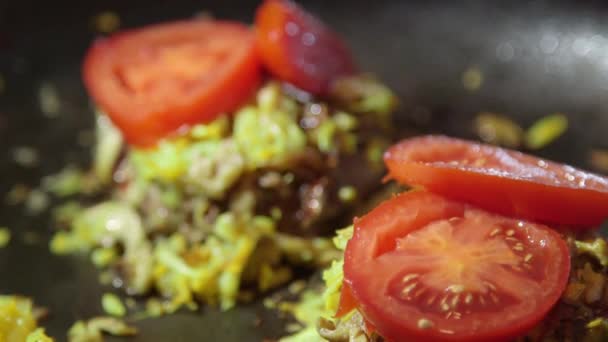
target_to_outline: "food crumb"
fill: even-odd
[[[601,172],[608,172],[608,150],[598,149],[592,149],[589,154],[589,162],[593,168]]]
[[[39,87],[38,97],[40,109],[44,115],[50,118],[58,117],[60,109],[60,102],[57,89],[52,83],[44,82]]]
[[[462,75],[462,83],[465,89],[472,92],[476,91],[482,87],[483,81],[483,74],[478,67],[473,66],[465,70]]]
[[[568,119],[564,114],[556,113],[544,117],[535,122],[527,131],[525,137],[526,146],[531,149],[539,149],[544,147],[551,143],[565,132],[568,127]]]
[[[30,189],[29,187],[23,184],[18,183],[13,186],[10,191],[6,194],[5,201],[6,205],[16,205],[21,203],[25,201],[29,195]]]
[[[115,12],[109,11],[105,11],[96,15],[93,20],[94,22],[94,27],[97,32],[103,33],[108,34],[106,33],[111,33],[115,31],[119,28],[121,23],[120,18]]]
[[[102,306],[105,312],[110,315],[118,317],[123,317],[126,313],[126,309],[124,305],[118,296],[112,293],[105,293],[102,297]]]
[[[105,267],[109,265],[116,260],[117,256],[116,251],[112,248],[98,248],[91,253],[91,260],[93,264],[99,268]]]
[[[270,213],[271,216],[274,220],[279,221],[282,217],[282,212],[281,208],[275,206],[271,208]]]
[[[42,188],[50,193],[59,197],[64,197],[77,194],[85,189],[87,180],[85,172],[73,166],[68,165],[58,173],[46,176],[42,180]]]
[[[39,160],[38,152],[34,148],[27,146],[20,146],[14,148],[12,152],[13,156],[13,159],[19,166],[27,168],[35,167],[38,164]]]
[[[95,317],[87,321],[78,321],[71,326],[68,331],[68,341],[103,341],[103,337],[102,333],[106,333],[113,336],[132,336],[137,334],[137,329],[129,325],[122,320],[107,316],[102,316],[98,317]]]
[[[0,248],[4,248],[5,247],[9,244],[11,237],[11,233],[9,229],[5,227],[0,227]]]
[[[598,327],[603,323],[604,319],[602,318],[597,318],[589,322],[586,326],[587,328],[592,329]]]
[[[47,208],[49,204],[49,198],[47,193],[37,189],[35,189],[30,192],[25,204],[26,205],[26,209],[29,214],[39,214]]]
[[[289,285],[288,289],[289,293],[294,294],[298,294],[303,291],[306,287],[307,285],[306,281],[302,280],[298,280]]]
[[[263,300],[263,306],[268,309],[273,309],[277,307],[278,301],[273,298],[269,297]]]
[[[286,325],[285,330],[288,333],[294,333],[303,329],[303,327],[301,324],[295,323],[290,323]]]
[[[481,112],[476,117],[474,123],[474,129],[481,140],[487,143],[503,146],[511,148],[519,148],[524,138],[524,130],[517,124],[506,116],[499,114],[487,112]]]
[[[351,186],[342,186],[338,191],[338,196],[341,201],[346,203],[351,202],[353,202],[357,197],[357,191],[355,187]]]

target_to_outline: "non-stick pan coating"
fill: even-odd
[[[497,1],[335,1],[303,1],[306,7],[317,13],[349,41],[361,66],[389,84],[402,97],[402,109],[398,118],[401,127],[412,127],[425,132],[440,132],[463,137],[475,137],[470,122],[480,110],[507,114],[523,125],[528,125],[539,117],[561,111],[570,117],[570,130],[548,148],[538,152],[542,156],[588,168],[589,148],[608,148],[608,102],[605,95],[608,89],[608,7],[601,2]],[[63,1],[5,0],[0,3],[0,74],[5,87],[0,93],[0,200],[14,184],[37,185],[41,177],[59,170],[68,163],[86,164],[89,154],[82,131],[92,129],[92,112],[80,79],[80,62],[86,48],[95,36],[90,19],[100,11],[111,10],[120,16],[123,27],[134,27],[150,23],[188,17],[199,11],[209,11],[217,17],[251,21],[256,1],[163,1],[143,0]],[[98,285],[97,273],[85,258],[52,256],[46,251],[51,219],[47,214],[27,216],[21,206],[13,206],[3,203],[0,207],[0,226],[9,226],[13,232],[13,242],[0,252],[0,293],[18,293],[34,297],[37,304],[48,307],[51,314],[44,324],[50,334],[64,341],[66,330],[73,321],[101,313],[100,294],[107,290]],[[138,323],[141,333],[134,341],[256,341],[280,335],[281,323],[276,316],[256,304],[224,313],[208,310],[204,313],[185,313]],[[41,86],[54,89],[60,100],[60,116],[45,116],[40,109],[39,98]],[[14,148],[28,145],[39,152],[40,164],[33,168],[24,168],[13,161]],[[481,86],[476,92],[463,88],[462,75],[467,70],[479,70],[484,77]],[[30,232],[37,232],[40,242],[33,244],[22,242]]]

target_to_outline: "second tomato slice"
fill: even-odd
[[[413,186],[421,186],[431,191],[453,199],[461,200],[501,214],[556,224],[588,228],[594,228],[608,217],[608,179],[570,166],[541,159],[515,151],[443,136],[425,136],[405,140],[391,147],[385,154],[384,159],[389,171],[390,177],[400,182]]]

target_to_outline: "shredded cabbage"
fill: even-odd
[[[608,319],[600,317],[593,320],[588,323],[585,327],[588,329],[584,338],[582,341],[587,342],[600,342],[608,340]]]
[[[0,248],[6,247],[9,243],[11,238],[11,233],[9,229],[5,227],[0,227]]]
[[[68,330],[68,338],[69,342],[103,342],[103,332],[114,336],[131,336],[137,334],[137,329],[128,325],[124,322],[122,320],[111,317],[106,317],[102,316],[93,318],[87,321],[78,321]]]
[[[588,254],[592,256],[597,259],[599,263],[603,266],[608,266],[608,246],[605,240],[601,238],[597,238],[591,242],[583,241],[575,241],[575,245],[578,253],[581,254]]]
[[[370,76],[354,76],[340,79],[336,81],[332,90],[332,95],[341,100],[348,110],[359,113],[373,113],[378,115],[382,118],[388,118],[388,116],[395,108],[398,104],[397,98],[390,89]]]
[[[194,187],[199,193],[204,194],[213,199],[218,199],[223,198],[229,188],[232,187],[244,171],[244,160],[234,143],[230,140],[224,140],[210,146],[208,145],[212,143],[199,143],[191,146],[188,155],[189,164],[185,179],[186,183]]]
[[[86,176],[83,171],[73,166],[67,166],[57,174],[45,177],[42,181],[43,188],[53,194],[59,197],[65,197],[77,194],[82,192],[86,192],[93,184],[88,184]]]
[[[53,339],[46,335],[45,330],[42,328],[36,328],[32,333],[28,334],[27,338],[25,342],[53,342]]]
[[[291,280],[293,266],[324,267],[340,256],[329,238],[304,238],[276,232],[276,224],[285,214],[275,202],[265,209],[266,193],[281,190],[276,199],[281,200],[284,190],[297,192],[301,181],[297,161],[308,171],[308,162],[314,168],[328,158],[337,159],[344,154],[362,152],[375,143],[372,139],[358,140],[360,131],[367,128],[382,129],[369,109],[389,110],[391,100],[378,85],[360,84],[354,106],[346,112],[321,104],[327,110],[318,114],[317,126],[303,124],[304,116],[317,114],[304,111],[306,107],[284,92],[278,82],[269,82],[259,90],[254,101],[234,113],[227,113],[211,122],[190,127],[148,149],[126,148],[120,134],[103,113],[98,114],[98,143],[95,153],[95,176],[106,183],[116,182],[109,200],[88,208],[71,205],[55,212],[55,217],[70,229],[58,231],[50,243],[51,250],[56,253],[87,252],[95,265],[100,268],[105,282],[117,275],[121,277],[129,294],[158,294],[146,309],[150,315],[159,315],[183,308],[196,308],[198,303],[215,304],[226,310],[255,292],[270,290]],[[120,316],[125,310],[115,298],[106,296],[101,300],[108,313]],[[82,322],[73,329],[82,333],[72,336],[98,336],[100,331]],[[356,199],[356,189],[346,186],[338,192],[345,204]],[[68,177],[64,185],[69,193],[84,184],[84,178]],[[264,176],[273,173],[280,186],[265,187],[262,183]]]
[[[531,149],[539,149],[548,145],[564,133],[568,127],[568,118],[563,114],[557,113],[542,118],[533,124],[525,133],[525,138],[526,146]]]
[[[199,124],[195,125],[190,129],[189,134],[190,138],[196,140],[219,140],[227,136],[229,132],[230,128],[230,123],[228,118],[225,114],[221,116],[208,124]]]
[[[105,293],[102,297],[102,306],[105,312],[111,316],[122,317],[126,315],[126,309],[124,305],[118,296],[112,293]]]
[[[191,170],[192,164],[199,168],[201,167],[196,163],[206,159],[215,159],[211,167],[217,166],[217,159],[228,156],[238,156],[237,152],[229,149],[233,147],[229,141],[223,141],[229,131],[229,122],[226,116],[222,116],[208,124],[201,124],[193,126],[188,134],[175,139],[165,139],[159,142],[155,148],[149,149],[140,149],[132,148],[128,156],[138,176],[145,180],[156,180],[170,183],[179,180],[182,176],[193,173],[196,177],[197,172]],[[234,181],[234,174],[240,175],[240,169],[238,172],[232,171],[228,182],[222,190],[231,185],[231,181]],[[226,178],[226,170],[221,174]],[[209,177],[209,174],[203,174],[202,177]]]
[[[33,305],[31,300],[27,298],[15,296],[0,296],[0,341],[7,342],[21,342],[25,341],[29,342],[33,341],[40,342],[52,342],[52,339],[46,336],[43,329],[37,329],[37,323],[33,311]]]
[[[123,144],[123,139],[121,134],[106,115],[98,111],[97,115],[96,134],[97,142],[95,147],[94,156],[93,169],[98,179],[104,183],[109,183],[112,179],[113,170],[118,160]]]
[[[190,145],[187,140],[182,138],[174,141],[166,140],[161,140],[154,149],[146,150],[140,150],[132,148],[129,154],[129,158],[138,175],[145,180],[152,180],[156,179],[169,182],[173,181],[177,179],[186,172],[188,164],[185,157],[186,151]]]
[[[119,245],[124,249],[124,263],[126,275],[129,279],[130,290],[134,293],[143,293],[148,290],[151,279],[152,263],[150,246],[145,234],[140,217],[130,204],[118,201],[107,201],[86,209],[79,213],[73,221],[69,232],[61,231],[55,234],[50,243],[50,248],[53,253],[60,254],[66,254],[76,252],[87,252],[101,246],[108,248]],[[103,266],[112,260],[103,260],[112,256],[93,255],[94,260],[98,265]]]
[[[172,312],[185,305],[194,305],[194,299],[198,298],[208,303],[215,303],[219,300],[221,308],[226,309],[231,308],[235,303],[239,292],[241,275],[258,242],[262,237],[271,235],[274,231],[274,222],[267,217],[254,217],[249,220],[245,220],[230,213],[223,213],[215,222],[213,234],[202,244],[189,247],[181,235],[172,235],[169,239],[158,241],[154,252],[157,262],[154,272],[155,280],[162,295],[172,299],[166,312]]]
[[[343,267],[344,263],[343,259],[333,261],[330,267],[323,272],[323,280],[325,284],[325,289],[322,295],[325,312],[330,314],[325,316],[330,317],[337,311],[340,298],[340,293],[343,280]],[[345,250],[347,242],[352,238],[354,229],[352,225],[336,231],[336,235],[333,239],[334,246],[343,252]]]
[[[524,132],[522,128],[508,117],[498,114],[487,112],[482,112],[477,115],[474,122],[475,129],[479,137],[484,141],[488,143],[499,145],[511,148],[519,148],[524,138]]]
[[[297,303],[281,303],[280,308],[284,311],[291,312],[298,321],[306,326],[303,330],[293,335],[281,339],[281,342],[291,342],[323,340],[319,335],[316,328],[317,321],[321,318],[333,322],[333,316],[337,310],[339,305],[341,287],[343,280],[343,257],[338,260],[334,260],[329,268],[324,271],[322,276],[325,285],[322,293],[313,290],[305,291]],[[336,235],[333,239],[334,246],[343,252],[347,243],[352,237],[354,229],[352,225],[336,231]],[[311,330],[316,334],[312,335]],[[346,317],[350,317],[349,313]],[[315,339],[311,339],[313,335]]]
[[[327,341],[319,335],[315,326],[311,324],[311,326],[306,327],[302,330],[294,334],[280,339],[280,342],[322,342]]]
[[[125,203],[116,201],[107,201],[82,211],[73,222],[71,232],[60,232],[51,240],[51,250],[58,254],[64,254],[79,251],[88,251],[97,246],[112,246],[118,243],[122,244],[126,250],[126,254],[136,250],[145,240],[145,234],[139,216],[131,206]]]
[[[336,235],[332,240],[336,248],[337,248],[342,251],[344,251],[349,240],[353,237],[354,228],[352,225],[336,231]]]
[[[280,97],[280,87],[275,83],[271,83],[260,90],[258,97],[258,107],[248,106],[236,112],[233,135],[237,145],[245,158],[247,168],[251,170],[267,166],[283,166],[291,157],[304,149],[307,142],[306,135],[298,124],[295,103],[285,97]],[[278,101],[279,96],[283,101]]]

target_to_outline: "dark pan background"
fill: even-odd
[[[560,111],[570,117],[569,131],[549,147],[538,152],[542,156],[588,168],[588,152],[591,147],[608,147],[608,102],[605,95],[608,91],[608,6],[601,1],[389,1],[347,1],[304,1],[305,7],[318,14],[347,39],[363,69],[374,73],[389,84],[402,98],[403,106],[398,118],[399,126],[474,138],[470,120],[480,111],[493,111],[509,115],[526,127],[541,116]],[[150,23],[189,17],[202,10],[211,11],[216,17],[251,21],[257,1],[168,1],[137,0],[73,1],[0,0],[0,73],[6,84],[0,96],[0,196],[4,196],[15,183],[36,186],[42,176],[58,171],[67,163],[86,164],[89,154],[86,144],[78,143],[79,132],[92,129],[92,113],[79,76],[80,61],[90,41],[96,36],[90,19],[100,11],[111,10],[121,15],[122,27],[134,27]],[[0,224],[12,228],[13,240],[8,248],[0,249],[0,293],[18,293],[34,297],[37,304],[50,308],[52,314],[44,323],[49,333],[63,341],[66,330],[73,321],[101,313],[99,296],[105,289],[98,285],[96,272],[85,258],[52,256],[47,251],[47,240],[51,226],[48,214],[26,216],[21,206],[6,205],[0,197]],[[266,337],[277,337],[281,332],[279,319],[256,304],[224,313],[208,310],[203,314],[186,313],[138,323],[141,333],[134,341],[259,341]],[[41,113],[38,97],[41,84],[53,84],[60,99],[60,117],[50,118]],[[40,152],[40,165],[25,169],[13,162],[13,149],[18,146],[30,146]],[[470,67],[477,67],[485,75],[481,88],[474,93],[462,86],[462,73]],[[25,244],[22,237],[32,232],[40,234],[39,244]]]

